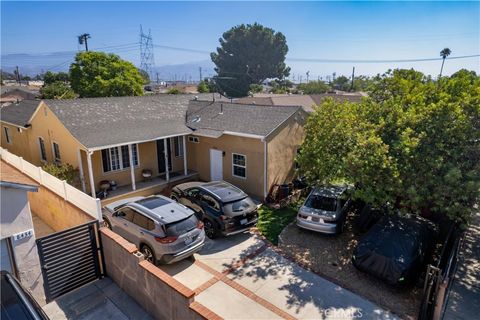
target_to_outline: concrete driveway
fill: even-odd
[[[165,271],[196,292],[195,300],[199,302],[220,316],[226,319],[351,319],[359,318],[370,319],[397,319],[394,315],[357,295],[334,284],[304,269],[284,258],[266,245],[257,235],[245,233],[231,237],[208,240],[203,250],[196,254],[194,259],[183,261],[173,265],[160,267]]]
[[[130,319],[147,320],[153,319],[128,295],[120,288],[108,277],[95,281],[58,298],[43,307],[44,310],[51,320],[62,320],[66,319],[73,320],[93,320],[97,319],[126,320]]]

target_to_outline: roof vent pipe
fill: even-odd
[[[220,106],[220,113],[218,114],[223,114],[223,103],[221,103]]]

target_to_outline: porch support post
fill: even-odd
[[[184,165],[184,175],[186,176],[188,174],[187,161],[187,157],[186,144],[186,140],[185,136],[182,136],[183,145],[183,149]]]
[[[134,191],[136,190],[135,177],[135,173],[133,157],[132,145],[130,144],[128,145],[129,159],[130,164],[131,180],[132,190]]]
[[[89,151],[87,151],[87,161],[89,177],[89,181],[91,189],[91,194],[93,198],[96,198],[96,195],[94,181],[93,173],[91,156],[93,152]]]
[[[167,146],[167,142],[168,138],[164,138],[164,150],[165,166],[166,176],[166,180],[168,183],[170,179],[169,174],[169,163],[168,158],[169,158]]]
[[[83,167],[82,159],[81,155],[81,151],[80,147],[77,151],[77,157],[79,172],[81,182],[82,190],[85,194],[86,192],[86,187],[84,174]]]

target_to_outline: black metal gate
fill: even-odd
[[[36,240],[41,264],[47,302],[74,289],[99,278],[104,275],[104,267],[100,239],[98,233],[99,226],[98,221],[93,221],[76,227],[55,233]]]

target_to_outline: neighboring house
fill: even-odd
[[[291,181],[294,177],[295,171],[295,163],[294,159],[304,136],[303,126],[306,120],[307,114],[300,106],[247,105],[235,103],[203,101],[190,101],[187,117],[187,125],[195,131],[188,139],[189,161],[189,167],[198,172],[201,180],[224,180],[238,186],[247,192],[261,199],[265,198],[273,184],[279,184]]]
[[[39,95],[38,91],[31,90],[21,87],[6,86],[2,86],[1,94],[0,99],[0,103],[1,107],[12,104],[17,103],[23,100],[29,100],[36,99]]]
[[[266,197],[271,184],[289,181],[293,177],[294,157],[303,137],[302,125],[307,115],[298,107],[280,107],[216,103],[208,105],[209,101],[190,101],[193,95],[152,95],[141,97],[121,97],[62,100],[24,101],[14,106],[7,106],[2,109],[2,147],[36,165],[53,162],[70,164],[79,170],[83,191],[96,197],[102,183],[114,181],[119,188],[110,192],[106,203],[125,195],[146,195],[160,192],[169,182],[198,177],[203,180],[224,179],[242,188],[247,192],[261,198]],[[200,121],[191,123],[192,112],[200,112]],[[220,117],[217,110],[221,105],[225,105],[225,113]],[[208,100],[212,95],[197,95]]]
[[[44,301],[43,281],[42,280],[40,262],[37,250],[36,240],[27,192],[38,192],[38,186],[36,182],[30,178],[1,160],[0,165],[1,176],[0,181],[1,213],[0,217],[1,226],[0,230],[1,236],[1,270],[6,270],[15,275],[27,289],[31,291],[34,297],[40,301]]]

